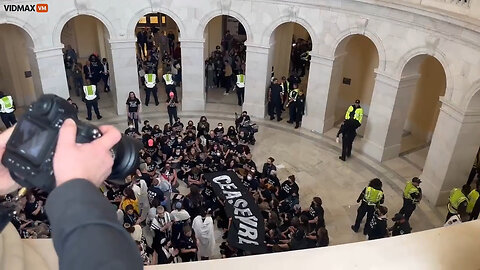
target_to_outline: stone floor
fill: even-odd
[[[314,196],[322,197],[327,227],[329,232],[331,245],[362,241],[366,238],[360,233],[353,233],[349,227],[355,220],[357,205],[356,200],[359,194],[372,178],[378,177],[384,182],[385,204],[389,209],[388,215],[390,219],[402,206],[402,192],[405,182],[415,176],[419,176],[429,147],[426,147],[380,164],[367,156],[361,154],[354,150],[352,158],[345,163],[338,159],[341,146],[334,141],[337,130],[333,129],[323,134],[318,134],[302,128],[297,130],[285,122],[269,121],[265,119],[255,119],[261,130],[256,134],[257,144],[252,147],[254,160],[260,167],[270,155],[275,158],[280,180],[285,180],[289,175],[294,174],[300,187],[301,206],[306,209]],[[211,88],[205,112],[178,112],[184,124],[191,119],[196,123],[202,115],[206,115],[211,125],[221,121],[226,126],[233,125],[234,113],[241,111],[241,107],[235,105],[236,97],[235,93],[223,97],[223,90]],[[442,226],[445,214],[445,207],[432,207],[422,201],[410,220],[414,232]],[[114,112],[113,101],[110,93],[103,93],[100,102],[100,110],[104,118],[100,121],[93,121],[94,124],[112,124],[122,131],[126,129],[127,123],[125,116],[118,117]],[[151,124],[159,124],[163,126],[167,121],[166,106],[162,105],[145,107],[141,116],[142,120],[149,119]],[[77,97],[72,97],[80,107],[79,118],[84,119],[86,115],[85,106]],[[354,144],[354,149],[360,149],[363,140],[359,137]],[[161,102],[165,102],[165,92],[159,88]],[[221,241],[220,232],[217,232],[219,241]]]

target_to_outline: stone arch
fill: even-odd
[[[17,27],[26,32],[31,40],[33,45],[32,49],[36,47],[36,43],[38,42],[38,37],[35,30],[33,26],[26,22],[17,18],[7,16],[6,21],[5,23],[0,23],[3,24],[8,24],[13,25]]]
[[[401,78],[404,69],[411,60],[418,56],[423,55],[428,55],[434,57],[442,66],[445,73],[446,79],[446,86],[445,97],[448,101],[451,98],[453,91],[454,84],[453,77],[450,72],[449,68],[448,63],[444,54],[440,51],[427,48],[423,47],[418,47],[409,51],[401,57],[395,69],[394,68],[394,73],[397,78]]]
[[[305,28],[310,36],[310,37],[312,41],[312,52],[316,52],[316,51],[318,47],[318,43],[319,41],[315,31],[311,24],[306,20],[302,18],[296,17],[286,16],[282,16],[284,17],[279,18],[270,24],[268,27],[264,32],[262,36],[262,44],[268,47],[269,45],[270,39],[272,35],[277,28],[279,26],[285,23],[293,22],[298,24]]]
[[[480,80],[476,80],[472,85],[470,89],[463,100],[462,104],[461,105],[466,111],[471,110],[480,110]]]
[[[379,60],[379,64],[377,70],[384,71],[386,67],[386,51],[382,41],[375,33],[369,31],[364,28],[357,27],[355,28],[351,28],[346,30],[342,32],[338,35],[333,47],[331,49],[330,55],[335,59],[335,54],[339,45],[347,38],[354,35],[361,35],[367,38],[373,43],[376,48],[378,54]]]
[[[53,32],[52,41],[54,46],[61,46],[61,37],[62,31],[67,22],[72,19],[78,16],[83,15],[90,16],[95,18],[102,22],[106,28],[110,37],[111,38],[116,36],[115,28],[110,20],[101,13],[94,10],[89,9],[83,10],[74,9],[64,14],[59,20],[55,26]]]
[[[179,29],[180,33],[180,36],[185,34],[185,26],[182,20],[176,13],[169,9],[164,7],[146,7],[134,13],[134,15],[130,19],[126,29],[127,31],[126,36],[130,39],[135,39],[135,28],[140,18],[146,14],[159,12],[168,16],[174,21]]]
[[[199,39],[203,39],[203,34],[209,22],[215,17],[224,15],[233,17],[239,21],[245,29],[247,37],[247,42],[253,42],[253,34],[250,25],[244,16],[237,12],[232,10],[228,10],[224,11],[219,9],[217,10],[211,11],[211,12],[202,17],[197,28],[196,34],[197,33],[201,33],[201,37],[199,37]]]

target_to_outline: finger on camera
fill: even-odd
[[[76,143],[76,139],[77,127],[75,122],[71,119],[70,119],[65,120],[65,121],[60,129],[58,138],[57,147],[61,145],[69,146],[77,144]]]
[[[11,127],[4,131],[0,134],[0,147],[2,147],[2,148],[6,146],[7,142],[9,139],[14,129],[14,127]]]
[[[109,149],[111,148],[120,141],[121,137],[120,133],[115,127],[111,126],[100,126],[99,128],[102,133],[102,137],[101,137],[93,142],[94,144],[99,145],[100,145]]]

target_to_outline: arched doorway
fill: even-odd
[[[135,28],[135,34],[137,38],[137,45],[136,49],[137,57],[137,64],[141,93],[143,103],[147,105],[145,98],[145,74],[155,74],[158,79],[157,85],[159,102],[164,102],[167,98],[166,82],[162,79],[165,74],[169,85],[176,91],[178,100],[181,100],[181,84],[182,80],[181,57],[181,49],[179,39],[181,34],[176,22],[170,17],[161,13],[150,13],[140,18]],[[153,93],[149,103],[155,104]]]
[[[23,112],[23,107],[27,106],[34,101],[43,93],[38,70],[38,66],[36,62],[36,58],[33,51],[33,43],[31,38],[25,30],[17,26],[8,24],[0,24],[0,61],[3,65],[0,65],[0,90],[7,95],[11,95],[14,101],[17,111],[16,115]]]
[[[110,35],[108,30],[100,20],[94,17],[86,15],[79,15],[69,20],[64,26],[61,33],[61,41],[64,46],[64,61],[68,84],[71,98],[79,105],[80,113],[85,110],[84,106],[80,106],[82,94],[82,87],[87,83],[87,79],[97,87],[97,94],[101,98],[98,102],[101,114],[105,116],[107,114],[115,115],[116,113],[114,100],[115,88],[109,40]],[[122,107],[122,104],[117,105]]]
[[[335,51],[335,58],[332,73],[327,105],[325,125],[325,131],[335,126],[339,126],[345,118],[345,113],[348,107],[354,103],[357,99],[360,100],[360,104],[364,111],[364,115],[361,127],[357,130],[358,136],[363,136],[365,128],[367,124],[369,108],[375,83],[375,70],[379,64],[379,58],[377,49],[374,43],[366,36],[355,34],[345,38],[340,42]],[[336,135],[336,129],[329,132]]]
[[[205,42],[204,46],[206,102],[209,103],[219,103],[233,105],[238,104],[236,92],[233,91],[236,81],[236,75],[241,73],[245,74],[246,66],[246,48],[244,44],[247,38],[245,29],[241,22],[232,16],[222,15],[210,20],[205,28],[204,33]]]
[[[402,76],[400,81],[395,110],[401,110],[400,115],[404,116],[399,119],[403,131],[391,135],[396,136],[395,140],[401,145],[399,155],[411,163],[416,165],[418,169],[423,169],[437,121],[441,105],[439,98],[445,95],[446,87],[446,77],[444,69],[442,65],[436,58],[425,54],[416,56],[409,61],[405,66],[402,72]]]
[[[312,42],[310,33],[300,24],[292,22],[284,23],[275,28],[270,38],[269,67],[271,67],[272,77],[276,78],[281,82],[288,81],[289,90],[285,89],[285,95],[297,85],[299,89],[306,93],[308,83],[310,60],[310,52],[312,49]]]

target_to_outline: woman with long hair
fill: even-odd
[[[135,129],[138,135],[139,133],[139,120],[142,107],[141,106],[141,101],[138,99],[133,91],[131,91],[126,101],[126,106],[128,118],[128,122],[133,122],[135,125]]]

